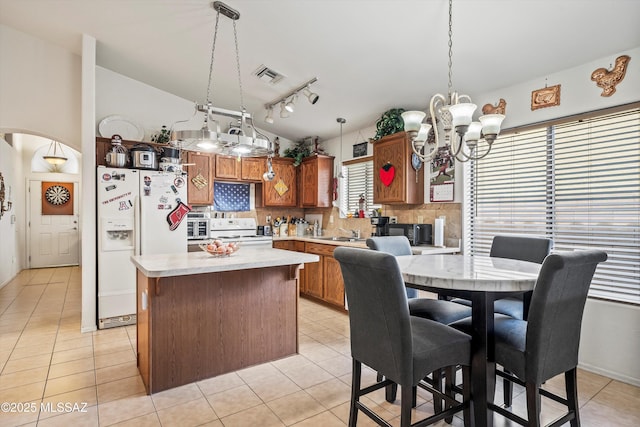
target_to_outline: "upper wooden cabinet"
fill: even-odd
[[[215,178],[223,180],[240,180],[241,176],[241,168],[242,166],[241,159],[235,156],[217,155],[215,157]]]
[[[213,205],[213,183],[215,167],[215,156],[211,154],[188,151],[186,154],[186,163],[191,165],[183,167],[187,174],[187,183],[188,201],[190,205]]]
[[[412,151],[410,140],[405,131],[384,137],[373,143],[374,204],[424,204],[424,167],[416,172],[411,165]],[[388,186],[381,181],[380,171],[387,163],[393,167],[394,176]],[[384,173],[389,174],[386,170]]]
[[[261,182],[264,174],[267,170],[267,161],[266,157],[243,157],[241,161],[241,180],[246,181],[254,181]]]
[[[331,207],[332,197],[332,185],[334,157],[322,155],[314,155],[304,159],[300,166],[300,199],[299,203],[300,207]]]
[[[293,165],[294,159],[283,157],[273,157],[272,164],[275,174],[275,178],[271,181],[265,181],[262,185],[262,200],[264,206],[285,207],[297,207],[297,194],[296,169]]]

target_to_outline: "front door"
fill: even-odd
[[[78,191],[78,182],[55,182],[29,181],[29,226],[28,230],[29,238],[29,268],[35,268],[74,265],[79,265],[79,248],[78,199],[76,195]]]

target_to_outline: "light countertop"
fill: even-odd
[[[284,237],[274,237],[272,241],[280,241],[293,240],[316,243],[326,244],[338,246],[349,246],[354,247],[367,248],[366,243],[366,238],[356,239],[351,241],[337,240],[331,240],[333,237],[291,236],[286,236]],[[412,246],[412,252],[416,255],[441,254],[451,254],[460,252],[460,247],[440,247],[429,245],[424,246]]]
[[[217,258],[203,251],[174,254],[163,254],[131,256],[131,260],[137,268],[147,277],[166,277],[240,270],[311,263],[319,261],[319,256],[311,254],[268,248],[254,248],[247,246],[230,256]]]

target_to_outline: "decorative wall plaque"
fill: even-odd
[[[560,87],[559,83],[558,85],[547,87],[537,90],[532,91],[531,102],[531,109],[532,111],[537,109],[560,105]]]
[[[483,114],[500,114],[505,115],[506,108],[507,102],[503,99],[501,97],[497,105],[493,105],[488,103],[483,106],[482,109]]]
[[[591,75],[591,80],[596,82],[597,86],[603,89],[601,96],[606,97],[613,95],[616,91],[616,86],[624,79],[628,63],[631,59],[630,56],[623,55],[616,58],[614,67],[609,70],[603,68],[599,68],[593,71]]]

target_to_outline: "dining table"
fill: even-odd
[[[493,401],[495,390],[495,362],[493,362],[493,338],[494,316],[493,304],[495,300],[533,290],[541,265],[524,261],[476,255],[458,255],[443,254],[439,255],[409,255],[396,257],[406,286],[448,297],[463,298],[471,301],[472,308],[471,363],[472,425],[476,427],[493,427],[493,412],[488,407]]]

